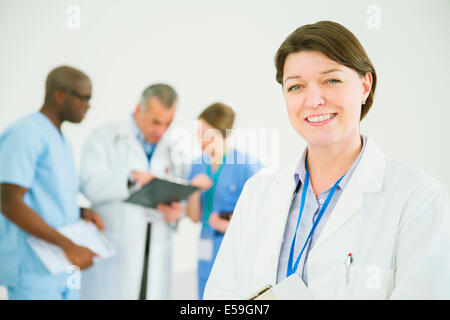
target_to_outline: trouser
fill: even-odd
[[[211,251],[208,253],[202,252],[202,258],[199,258],[198,263],[198,298],[202,300],[206,284],[213,266],[216,257],[218,252],[224,235],[208,227],[208,228],[203,227],[201,231],[201,235],[200,240],[203,244],[210,242],[210,245],[201,245],[200,251],[207,250]]]

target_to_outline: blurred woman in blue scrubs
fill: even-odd
[[[221,103],[214,103],[205,109],[198,118],[198,131],[202,152],[202,156],[194,162],[189,179],[191,184],[202,188],[188,198],[187,213],[193,222],[201,221],[202,225],[198,251],[198,291],[199,299],[203,299],[203,292],[216,256],[240,194],[246,181],[261,168],[260,162],[244,153],[227,146],[227,130],[232,130],[235,114],[232,108]]]

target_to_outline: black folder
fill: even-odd
[[[169,204],[171,202],[178,202],[187,198],[190,194],[199,189],[200,188],[185,183],[166,180],[158,178],[153,178],[152,180],[137,191],[129,196],[130,197],[124,201],[130,203],[131,203],[150,208],[156,208],[159,203]]]

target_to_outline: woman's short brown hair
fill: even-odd
[[[232,129],[235,117],[235,113],[232,108],[222,103],[217,102],[209,106],[199,115],[198,119],[201,119],[205,121],[214,128],[219,130],[221,132],[222,136],[226,137],[226,129],[230,130]]]
[[[340,24],[330,21],[321,21],[316,23],[302,26],[297,29],[287,37],[278,50],[275,57],[276,73],[276,80],[283,86],[283,70],[286,58],[289,54],[304,51],[317,51],[322,53],[331,59],[356,71],[360,76],[364,77],[367,72],[371,72],[373,80],[371,91],[365,102],[362,106],[360,120],[362,120],[372,106],[376,87],[377,79],[376,73],[372,63],[361,44],[354,34]]]

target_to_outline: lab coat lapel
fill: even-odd
[[[148,167],[148,160],[144,150],[136,136],[136,134],[133,127],[133,123],[134,119],[132,117],[131,119],[127,119],[123,126],[122,131],[123,129],[123,134],[129,137],[129,142],[130,152],[138,157],[139,163],[146,164],[144,165]]]
[[[295,169],[295,165],[286,165],[286,170],[282,171],[275,176],[275,180],[265,202],[268,205],[264,207],[263,215],[268,219],[264,222],[265,229],[259,251],[259,261],[263,262],[260,269],[258,278],[260,283],[268,283],[275,284],[278,264],[278,260],[283,239],[286,222],[295,189],[295,181],[293,176]]]
[[[366,147],[359,163],[352,176],[340,197],[316,243],[314,248],[318,247],[333,234],[355,214],[363,206],[363,194],[369,192],[376,192],[381,190],[383,185],[385,164],[385,157],[370,138],[368,138]]]

